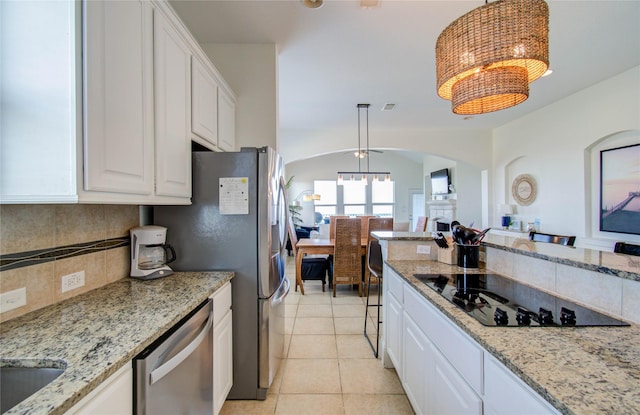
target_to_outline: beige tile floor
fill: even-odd
[[[376,359],[363,333],[365,309],[365,297],[359,297],[356,289],[340,285],[335,299],[327,286],[323,294],[320,281],[306,281],[304,297],[292,289],[286,299],[285,323],[285,357],[270,389],[267,399],[263,401],[235,400],[226,401],[221,411],[222,415],[276,414],[345,415],[391,415],[414,414],[394,370],[383,368],[380,359]],[[293,282],[295,274],[293,258],[288,257],[286,272]]]

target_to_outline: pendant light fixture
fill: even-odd
[[[379,180],[379,178],[383,176],[383,180],[388,182],[391,181],[390,172],[371,172],[369,169],[369,157],[370,153],[369,146],[369,130],[368,111],[370,104],[357,104],[358,114],[358,152],[353,154],[357,154],[358,162],[358,171],[341,171],[337,172],[337,185],[343,185],[346,177],[351,180],[360,180],[364,186],[368,184],[368,176],[372,175],[374,180]],[[366,129],[365,133],[366,139],[366,150],[363,150],[361,146],[361,138],[362,110],[365,110],[365,123]],[[367,168],[366,171],[362,171],[361,164],[361,160],[366,157]]]
[[[439,36],[436,43],[437,92],[440,97],[452,101],[453,113],[466,115],[487,113],[517,105],[529,97],[529,84],[544,74],[549,66],[548,41],[549,15],[548,6],[544,0],[498,0],[475,9],[452,22]]]

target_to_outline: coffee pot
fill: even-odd
[[[176,254],[174,248],[170,245],[166,244],[166,236],[167,228],[154,225],[150,225],[130,229],[131,245],[131,277],[143,279],[155,279],[171,275],[174,271],[167,264],[173,262],[176,258]]]

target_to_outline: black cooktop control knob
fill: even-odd
[[[516,319],[518,323],[519,326],[526,326],[530,325],[531,321],[530,312],[522,307],[518,307],[516,315]]]
[[[540,325],[552,325],[553,323],[553,318],[552,311],[540,307],[538,316]]]
[[[574,311],[573,310],[562,307],[561,310],[561,315],[560,320],[562,325],[565,326],[575,326],[576,324],[576,316]]]
[[[497,307],[494,314],[494,320],[496,323],[496,325],[501,326],[508,325],[508,317],[507,312]]]

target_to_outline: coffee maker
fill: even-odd
[[[164,277],[172,274],[173,270],[166,265],[176,259],[176,254],[174,249],[171,245],[165,244],[167,228],[153,225],[149,225],[130,229],[131,245],[131,277],[148,280]]]

